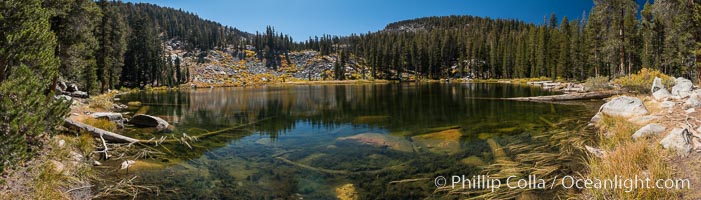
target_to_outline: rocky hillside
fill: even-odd
[[[204,51],[186,51],[181,42],[172,40],[165,43],[166,49],[166,55],[171,55],[172,60],[181,59],[181,67],[187,67],[190,73],[189,84],[198,87],[221,86],[246,86],[293,81],[312,80],[335,80],[334,66],[338,59],[336,54],[322,56],[318,51],[307,51],[291,52],[286,56],[280,55],[281,62],[279,66],[265,67],[265,60],[250,47],[242,52],[232,48]],[[345,66],[342,67],[344,74],[343,80],[362,79],[365,71],[365,77],[370,78],[370,69],[364,65],[364,59],[351,56]]]

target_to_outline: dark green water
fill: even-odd
[[[160,193],[139,196],[148,199],[336,199],[335,187],[352,183],[361,199],[421,199],[431,196],[436,188],[432,179],[439,175],[472,175],[480,173],[480,166],[494,161],[494,143],[502,145],[523,141],[552,129],[562,129],[566,126],[578,126],[595,113],[598,102],[570,105],[495,100],[487,98],[547,95],[552,93],[531,87],[503,84],[434,83],[430,84],[389,84],[286,86],[254,88],[223,88],[160,92],[147,92],[120,96],[122,102],[139,101],[150,108],[145,113],[164,118],[177,128],[173,133],[152,133],[148,130],[128,128],[124,134],[146,139],[163,135],[180,138],[183,133],[191,136],[256,122],[252,125],[225,131],[220,134],[189,142],[191,148],[184,144],[166,145],[160,149],[167,155],[158,155],[148,162],[163,166],[128,172],[140,176],[139,183],[159,186]],[[363,133],[372,144],[342,138]],[[429,178],[423,181],[396,183],[389,182],[415,178]]]

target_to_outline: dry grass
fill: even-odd
[[[6,199],[10,198],[21,199],[82,199],[89,198],[91,194],[90,180],[96,179],[95,173],[90,165],[85,162],[76,160],[72,155],[71,151],[76,151],[80,145],[88,152],[92,152],[94,147],[90,148],[82,138],[76,137],[56,136],[47,145],[46,149],[34,161],[34,167],[27,168],[27,172],[25,177],[28,181],[20,185],[14,185],[14,187],[25,187],[23,191],[18,192],[12,190],[1,192],[0,199]],[[65,144],[62,148],[58,144],[59,140],[64,140]],[[77,153],[86,158],[86,154]],[[92,144],[91,140],[88,144]]]
[[[625,118],[608,116],[609,115],[602,114],[602,117],[599,123],[599,147],[603,149],[613,149],[617,146],[630,141],[632,134],[640,128],[640,126],[630,122]]]
[[[117,125],[113,122],[106,119],[86,118],[83,121],[83,123],[108,131],[113,132],[116,130],[117,130]]]
[[[114,102],[113,101],[115,97],[118,93],[118,91],[112,91],[100,95],[94,96],[89,99],[90,108],[97,109],[106,110],[110,110],[115,107],[114,106]]]
[[[642,139],[634,142],[630,141],[620,144],[613,150],[607,153],[605,157],[601,158],[592,157],[589,161],[589,173],[585,176],[591,179],[612,179],[616,176],[627,179],[634,179],[637,175],[640,179],[651,178],[650,186],[653,187],[654,180],[661,179],[669,179],[674,178],[673,170],[668,161],[669,156],[669,152],[663,149],[657,144]],[[632,188],[628,189],[624,188],[608,188],[604,189],[591,189],[585,190],[584,195],[596,199],[675,199],[680,191],[669,189],[643,188]],[[637,187],[643,187],[641,184]]]
[[[623,118],[604,116],[599,123],[600,127],[599,136],[600,136],[599,145],[607,153],[601,158],[593,156],[589,156],[588,161],[588,173],[584,177],[603,180],[608,179],[614,179],[616,176],[627,179],[634,179],[637,175],[640,179],[651,178],[650,186],[653,186],[655,180],[673,178],[673,169],[670,164],[670,152],[665,150],[658,145],[659,138],[641,139],[633,141],[631,136],[639,127]],[[645,188],[630,189],[620,188],[606,188],[604,189],[585,189],[580,197],[590,199],[676,199],[680,190]]]

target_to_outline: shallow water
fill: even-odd
[[[142,101],[143,107],[132,110],[164,118],[176,127],[173,133],[155,133],[151,130],[129,127],[122,133],[135,137],[146,139],[164,136],[179,138],[185,134],[192,136],[224,129],[221,133],[184,144],[173,144],[159,147],[166,155],[156,155],[144,165],[129,172],[141,176],[140,183],[159,186],[161,192],[140,196],[141,198],[178,199],[336,199],[336,187],[352,183],[360,199],[412,199],[430,197],[435,189],[432,179],[439,175],[479,175],[480,167],[493,161],[495,157],[493,144],[504,145],[520,141],[528,141],[530,137],[555,129],[582,124],[583,120],[559,123],[569,119],[581,119],[591,117],[598,102],[567,105],[499,100],[492,98],[546,95],[553,93],[532,87],[504,84],[433,83],[429,84],[390,84],[283,86],[252,88],[222,88],[140,93],[121,96],[121,102]],[[416,178],[428,178],[427,180],[403,183],[389,182]]]

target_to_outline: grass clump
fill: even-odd
[[[649,92],[655,77],[658,77],[662,79],[662,82],[665,87],[669,88],[674,85],[674,78],[665,74],[658,70],[654,70],[643,68],[637,73],[615,79],[614,82],[624,88],[631,92],[643,94],[651,93]]]
[[[91,108],[107,110],[114,108],[114,103],[113,101],[116,95],[117,95],[117,91],[112,91],[103,94],[91,97],[89,101],[90,107]]]
[[[637,188],[615,188],[611,186],[607,188],[597,188],[585,189],[581,196],[586,199],[673,199],[678,198],[678,194],[681,190],[669,189],[662,189],[654,188],[655,181],[659,179],[673,179],[673,170],[669,162],[670,152],[663,149],[657,142],[658,138],[640,139],[633,141],[631,135],[640,127],[623,118],[604,115],[599,123],[599,147],[606,152],[602,157],[589,156],[587,161],[588,167],[587,173],[582,177],[592,180],[613,180],[616,176],[620,179],[641,179],[650,178],[649,185],[641,185],[642,183],[628,183],[631,184],[637,184]]]
[[[116,130],[117,130],[117,125],[114,123],[106,119],[86,118],[83,123],[108,131],[113,132]]]
[[[609,78],[606,76],[595,76],[597,77],[593,77],[587,78],[587,79],[584,83],[584,85],[588,90],[593,91],[598,91],[611,89],[611,85],[609,83]]]
[[[632,135],[641,127],[629,121],[626,118],[610,116],[603,114],[601,120],[599,123],[599,141],[600,147],[605,148],[613,148],[632,139]]]
[[[84,137],[77,137],[57,136],[49,145],[51,150],[47,152],[46,156],[47,162],[42,162],[30,172],[34,175],[31,186],[31,193],[27,194],[22,194],[26,197],[34,199],[73,199],[92,196],[89,189],[77,189],[79,188],[90,185],[90,181],[96,179],[96,172],[92,168],[85,160],[95,148],[91,136],[89,140],[85,140]],[[81,162],[74,158],[75,151],[80,151],[83,158]],[[59,140],[65,141],[64,147],[57,144]]]
[[[668,161],[669,153],[656,144],[643,139],[635,141],[630,140],[622,143],[615,148],[610,150],[603,158],[592,157],[589,161],[589,173],[586,177],[593,180],[599,179],[600,180],[613,179],[617,176],[621,179],[633,179],[637,176],[640,179],[650,178],[649,185],[640,185],[643,183],[637,183],[637,188],[611,188],[589,189],[585,190],[584,195],[596,199],[675,199],[678,195],[679,190],[654,188],[656,180],[661,179],[673,179],[673,171]]]

